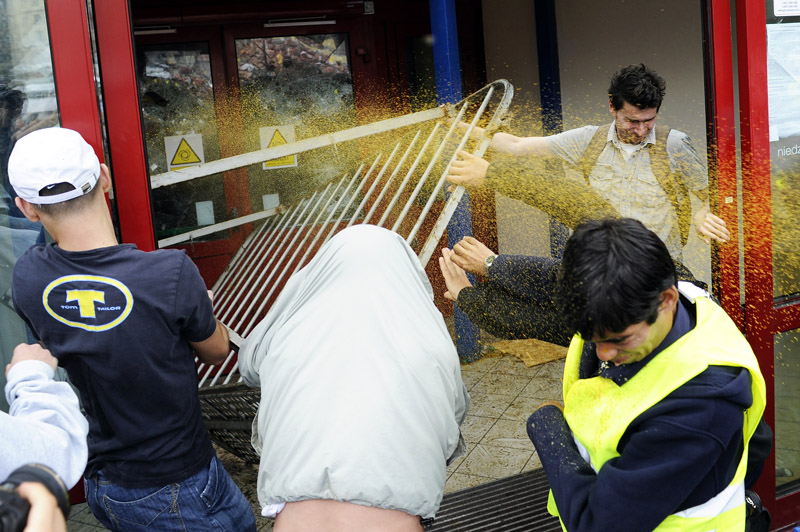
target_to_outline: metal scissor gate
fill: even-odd
[[[320,247],[339,231],[354,224],[366,223],[388,228],[404,237],[425,267],[433,254],[465,190],[459,186],[445,198],[446,176],[458,151],[463,149],[482,157],[490,140],[486,133],[496,129],[508,109],[514,90],[506,80],[498,80],[459,102],[338,132],[216,161],[186,170],[153,176],[154,187],[192,179],[276,158],[333,146],[360,139],[362,147],[373,139],[389,153],[378,153],[365,159],[338,179],[328,183],[289,207],[258,213],[161,241],[161,247],[247,223],[260,224],[246,239],[214,286],[216,316],[228,327],[234,347],[224,363],[216,366],[198,365],[199,384],[206,423],[215,442],[240,457],[256,462],[258,458],[250,445],[251,426],[259,401],[259,392],[241,385],[237,365],[236,348],[264,316],[289,277],[306,264]],[[475,134],[477,128],[482,128],[482,135]]]

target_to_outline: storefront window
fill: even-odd
[[[17,344],[31,340],[22,321],[14,312],[11,297],[11,274],[17,258],[31,245],[38,241],[44,241],[44,232],[40,225],[29,222],[14,205],[14,194],[8,180],[7,168],[8,158],[16,139],[36,129],[59,125],[59,118],[45,10],[44,0],[10,1],[0,3],[0,171],[3,183],[0,205],[0,355],[3,368],[10,361],[14,348]],[[0,396],[0,408],[8,409],[4,397]]]
[[[794,491],[800,483],[800,451],[797,444],[800,439],[800,419],[796,405],[800,396],[800,341],[800,328],[775,335],[774,351],[775,363],[775,423],[776,481],[779,493]]]
[[[347,33],[239,39],[235,41],[244,123],[244,139],[249,151],[345,129],[357,125]],[[263,198],[274,197],[283,204],[293,204],[318,187],[341,177],[343,169],[351,168],[358,157],[352,146],[347,145],[326,153],[304,154],[287,161],[273,161],[249,169],[253,210],[261,210]]]
[[[140,70],[138,77],[148,159],[151,176],[220,159],[220,153],[208,44],[202,43],[189,43],[137,46],[138,63]],[[217,174],[186,182],[152,189],[152,195],[157,237],[161,239],[189,231],[198,227],[227,219],[225,195],[221,174]]]
[[[770,158],[772,194],[773,293],[777,304],[793,299],[800,293],[800,252],[797,246],[797,218],[800,213],[800,109],[800,55],[797,50],[800,43],[800,9],[795,2],[776,1],[767,3],[767,50]],[[796,443],[800,440],[800,419],[797,403],[800,375],[800,329],[776,333],[774,347],[776,484],[779,495],[795,491],[800,483],[800,452]]]
[[[797,246],[797,220],[800,215],[800,80],[800,12],[795,3],[777,1],[768,9],[767,22],[767,32],[770,158],[772,179],[773,262],[774,296],[780,299],[800,293],[800,252]]]

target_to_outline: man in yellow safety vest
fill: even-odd
[[[564,405],[546,402],[529,417],[527,429],[552,487],[549,507],[569,532],[606,530],[643,531],[660,530],[743,531],[745,523],[745,489],[756,480],[771,445],[771,432],[762,419],[765,403],[765,384],[752,349],[726,313],[695,285],[676,281],[674,264],[663,241],[634,219],[611,219],[580,224],[568,241],[555,283],[554,297],[571,331],[576,331],[567,354],[563,384]]]

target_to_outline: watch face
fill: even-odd
[[[489,255],[485,260],[485,267],[488,271],[488,269],[492,264],[496,257],[496,255]]]

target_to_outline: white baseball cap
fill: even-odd
[[[33,204],[51,204],[60,203],[84,195],[93,189],[100,177],[100,163],[92,148],[77,131],[64,128],[53,127],[34,131],[20,138],[15,144],[8,161],[8,174],[10,183],[19,197]],[[72,185],[72,189],[56,194],[47,194],[58,184]]]

